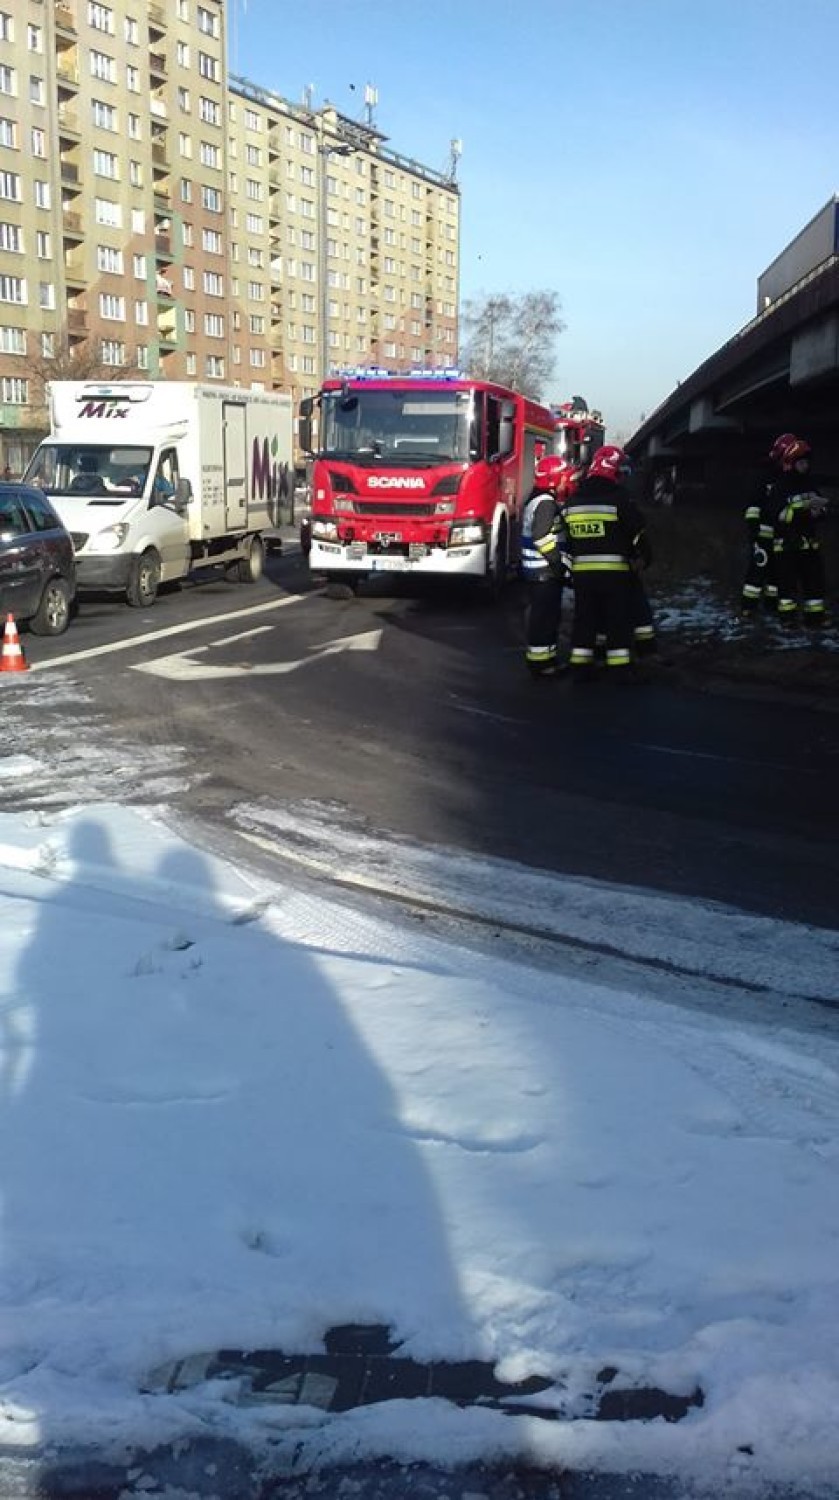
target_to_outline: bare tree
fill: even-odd
[[[519,295],[495,294],[467,300],[460,315],[464,336],[460,363],[473,378],[491,380],[519,391],[538,400],[554,369],[556,340],[565,327],[558,293],[548,290],[537,290]]]
[[[31,381],[30,406],[44,410],[47,405],[47,386],[52,381],[75,380],[106,380],[111,382],[132,377],[137,374],[136,350],[127,351],[126,363],[115,365],[104,362],[102,341],[93,339],[72,342],[65,336],[55,339],[51,353],[42,349],[36,354],[29,355],[26,362],[26,372]]]

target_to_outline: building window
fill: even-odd
[[[201,140],[200,145],[200,157],[201,163],[205,166],[209,166],[217,169],[221,167],[220,148],[215,144]]]
[[[247,145],[245,154],[247,164],[251,166],[258,167],[262,166],[262,152],[260,148],[252,145]]]
[[[250,354],[250,365],[254,368],[264,368],[266,361],[266,353],[264,349],[251,349]]]
[[[136,350],[136,364],[138,369],[145,370],[149,369],[149,350],[147,345],[137,345]]]
[[[217,189],[202,184],[201,195],[202,204],[206,211],[220,213],[222,210],[222,193]]]
[[[133,274],[136,279],[145,280],[147,275],[147,259],[145,254],[140,253],[133,256]]]
[[[12,42],[14,38],[13,17],[8,13],[0,10],[0,41]]]
[[[120,204],[104,199],[96,198],[94,206],[95,212],[94,217],[97,224],[113,227],[122,227],[122,213]]]
[[[145,210],[140,208],[133,208],[131,211],[131,222],[132,232],[136,234],[145,234],[146,230],[146,217]]]
[[[28,50],[38,53],[42,52],[43,48],[43,35],[42,28],[30,23],[27,27],[27,42]]]
[[[199,74],[204,78],[216,82],[220,82],[220,65],[218,60],[205,52],[198,50],[198,66]]]
[[[103,245],[98,245],[96,249],[97,268],[104,273],[123,275],[124,270],[123,253],[121,249]]]
[[[54,309],[56,304],[54,284],[47,282],[39,282],[39,295],[38,299],[40,308],[50,310]]]
[[[183,266],[183,284],[185,290],[194,290],[195,286],[195,272],[193,268],[188,266]]]
[[[248,322],[249,332],[254,335],[260,335],[264,334],[265,328],[265,317],[262,315],[249,315]]]
[[[16,74],[14,69],[6,65],[0,65],[0,92],[12,96],[16,95],[17,90],[16,85]]]
[[[118,157],[113,153],[95,149],[93,153],[93,169],[95,174],[104,177],[117,180],[119,176],[119,168]]]
[[[27,304],[27,284],[25,279],[7,275],[0,275],[0,302],[5,302],[23,305]]]
[[[178,65],[187,68],[190,66],[190,52],[189,45],[182,41],[178,41],[176,45],[176,57]]]
[[[126,65],[126,86],[129,91],[139,93],[141,92],[140,73],[138,68],[133,65]]]
[[[23,253],[23,237],[21,227],[7,222],[1,222],[0,227],[0,250],[18,253]]]
[[[111,131],[116,131],[118,127],[117,114],[115,107],[99,100],[94,99],[91,106],[93,125]]]
[[[146,300],[136,300],[134,304],[134,315],[136,325],[145,326],[148,324],[148,305]]]
[[[131,139],[138,140],[142,140],[142,124],[141,117],[137,114],[129,113],[128,118],[128,134]]]
[[[177,95],[178,105],[181,111],[187,113],[191,113],[191,108],[190,93],[189,89],[183,86],[179,86],[177,90]]]
[[[184,247],[192,247],[194,242],[193,225],[185,221],[182,225],[182,243]]]
[[[216,272],[204,271],[202,279],[203,289],[205,294],[220,297],[224,295],[224,283],[222,275]]]
[[[6,326],[0,326],[0,353],[22,355],[26,355],[26,331],[21,328]]]
[[[93,28],[114,36],[114,14],[112,9],[93,0],[89,0],[88,7],[88,24]]]
[[[125,296],[107,293],[100,293],[99,300],[100,315],[103,319],[125,321]]]
[[[214,38],[217,38],[219,34],[218,23],[218,17],[207,9],[199,5],[197,8],[197,22],[198,28],[201,32]]]
[[[258,214],[249,212],[246,216],[246,229],[249,234],[260,235],[264,233],[264,221],[262,216]]]
[[[196,324],[195,314],[194,310],[187,308],[184,313],[184,324],[185,332],[190,333],[194,333]]]
[[[204,314],[203,326],[205,335],[209,337],[219,338],[223,338],[225,333],[224,326],[224,317],[220,314]]]
[[[253,201],[261,201],[263,198],[263,184],[256,179],[246,178],[246,194],[247,198]]]
[[[259,133],[262,128],[262,124],[261,119],[258,113],[252,109],[246,108],[244,114],[244,122],[246,129]]]
[[[199,99],[199,114],[202,121],[215,125],[220,125],[221,121],[220,116],[220,107],[217,102],[202,95]]]
[[[90,53],[90,70],[91,76],[109,83],[116,83],[116,64],[113,57],[92,49]]]
[[[29,94],[30,102],[41,105],[45,103],[44,81],[40,77],[34,76],[30,76],[29,87]]]
[[[205,358],[205,374],[207,378],[216,379],[223,379],[225,371],[225,364],[222,356],[208,354]]]
[[[186,356],[186,372],[188,376],[194,376],[197,372],[197,361],[195,353],[189,352]]]
[[[103,364],[110,366],[121,366],[125,364],[125,344],[119,341],[104,339],[101,344],[101,356]]]
[[[139,26],[137,20],[130,17],[126,17],[124,23],[125,40],[128,45],[135,46],[139,46]]]
[[[202,245],[205,251],[216,254],[221,254],[223,251],[223,237],[220,231],[205,229],[202,232]]]
[[[0,117],[0,146],[12,149],[17,149],[18,139],[18,130],[17,123],[11,119],[6,117]]]
[[[142,186],[143,180],[142,164],[136,160],[131,160],[129,164],[129,177],[130,181],[133,186]]]
[[[263,284],[250,280],[247,284],[247,291],[248,299],[252,301],[265,301],[265,288]]]
[[[28,379],[16,377],[3,377],[0,387],[0,399],[4,404],[15,405],[28,405]]]

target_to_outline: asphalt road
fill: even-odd
[[[336,816],[360,815],[376,830],[508,858],[547,869],[733,903],[751,911],[835,926],[839,867],[839,718],[779,703],[723,697],[671,680],[665,669],[650,686],[575,685],[563,679],[533,684],[522,667],[522,612],[515,594],[501,610],[444,588],[402,589],[380,579],[349,600],[326,597],[295,552],[269,561],[268,576],[254,587],[233,586],[217,576],[164,593],[150,611],[134,611],[116,600],[85,600],[69,633],[55,641],[22,636],[32,671],[14,685],[16,712],[25,714],[28,685],[37,684],[40,702],[32,720],[43,734],[51,684],[57,689],[55,715],[66,713],[66,683],[79,692],[75,713],[128,745],[179,747],[196,779],[179,797],[183,811],[222,821],[234,802],[311,800],[335,805]]]

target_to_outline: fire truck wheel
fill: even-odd
[[[484,582],[484,587],[487,598],[492,602],[500,601],[508,581],[507,576],[508,563],[507,552],[507,528],[506,523],[502,522],[499,527],[495,545],[488,566]]]

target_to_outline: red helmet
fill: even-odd
[[[604,477],[616,483],[622,483],[631,473],[631,461],[623,449],[613,445],[605,445],[596,450],[587,471],[587,477]]]
[[[555,455],[545,455],[536,462],[534,473],[534,478],[537,486],[556,495],[564,494],[574,474],[574,465],[567,460]]]
[[[775,440],[769,453],[769,458],[780,465],[782,469],[790,470],[798,460],[809,456],[811,451],[810,446],[806,441],[797,437],[791,433],[787,432],[782,434]]]

